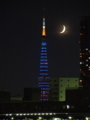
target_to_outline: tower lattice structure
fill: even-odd
[[[48,74],[48,58],[47,53],[48,55],[47,50],[47,46],[46,35],[45,20],[45,15],[43,18],[42,34],[41,45],[40,60],[40,68],[38,80],[38,87],[42,88],[41,89],[41,93],[40,100],[43,101],[47,101],[49,97],[49,91],[50,87],[49,82],[49,78],[50,78]]]

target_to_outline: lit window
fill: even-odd
[[[70,106],[68,105],[66,105],[67,109],[70,109]]]
[[[40,113],[37,114],[40,115]],[[40,118],[41,118],[41,117],[40,116]]]
[[[88,66],[88,64],[85,65]]]
[[[88,69],[89,70],[90,72],[90,69]]]
[[[11,120],[14,120],[14,117],[11,117]]]
[[[48,113],[51,115],[52,115],[52,113]]]
[[[82,64],[82,62],[79,63]]]
[[[85,49],[88,50],[88,48]]]
[[[79,81],[82,82],[82,80]]]
[[[48,113],[45,114],[48,115]]]
[[[5,115],[8,116],[8,114]]]
[[[44,113],[41,114],[44,115]]]
[[[89,53],[90,51],[90,50],[88,51]]]
[[[88,59],[85,61],[88,62]]]
[[[12,116],[12,114],[9,114],[9,116]]]
[[[82,53],[79,54],[82,55]]]
[[[82,57],[81,55],[80,57]]]
[[[80,35],[83,35],[81,32]]]
[[[80,71],[82,70],[81,68]]]
[[[82,74],[85,75],[85,74],[86,73]]]
[[[90,67],[90,66],[88,67],[89,69]]]
[[[90,59],[90,57],[87,58]]]

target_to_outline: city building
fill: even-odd
[[[50,78],[50,91],[49,100],[52,101],[66,101],[66,90],[69,89],[78,89],[79,87],[79,78]]]
[[[75,105],[76,104],[83,104],[81,105],[85,104],[88,104],[88,107],[90,107],[89,103],[90,101],[90,87],[89,89],[83,88],[84,89],[80,88],[78,89],[67,89],[66,92],[66,101],[67,103],[71,103]],[[70,98],[70,96],[71,96],[71,97]]]
[[[80,46],[80,84],[84,85],[85,86],[90,80],[90,16],[86,16],[88,17],[82,17],[80,24],[80,42],[79,40]],[[89,78],[89,81],[88,80]]]
[[[1,90],[3,91],[0,91],[0,103],[5,103],[10,102],[11,93],[5,90]]]
[[[40,100],[40,88],[24,88],[24,96],[23,100],[29,102],[39,102]]]
[[[45,16],[43,16],[43,20],[42,33],[41,45],[40,60],[40,68],[38,80],[38,87],[41,88],[41,96],[40,100],[43,101],[47,101],[48,100],[49,90],[50,89],[49,86],[49,78],[50,78],[48,74],[48,63],[47,50],[47,46],[46,33],[45,20]]]

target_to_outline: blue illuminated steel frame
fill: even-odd
[[[41,42],[41,47],[40,60],[40,68],[38,80],[39,80],[38,85],[39,88],[40,86],[41,90],[41,98],[40,96],[41,101],[47,101],[48,100],[50,87],[49,83],[49,79],[50,77],[48,75],[48,63],[47,50],[47,43],[44,41]]]

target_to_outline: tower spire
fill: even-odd
[[[42,36],[46,36],[46,32],[45,21],[45,15],[43,15],[43,19],[42,30]],[[45,11],[45,8],[43,8],[43,11]]]

